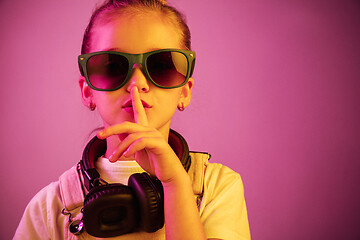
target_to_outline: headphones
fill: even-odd
[[[113,237],[137,231],[154,232],[163,227],[164,223],[164,206],[163,189],[161,181],[145,172],[132,174],[128,181],[128,186],[119,183],[109,184],[100,178],[100,176],[95,167],[95,161],[106,152],[106,140],[99,139],[95,136],[85,147],[80,165],[84,180],[84,185],[89,192],[85,197],[83,211],[83,224],[88,234],[93,236],[102,238]],[[168,142],[179,158],[186,171],[189,170],[191,163],[188,146],[184,138],[178,133],[171,129],[170,130]]]

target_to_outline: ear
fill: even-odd
[[[92,90],[88,85],[84,77],[81,76],[79,79],[79,86],[81,90],[82,97],[82,101],[83,103],[86,107],[90,107],[91,104],[94,104]]]
[[[190,104],[191,98],[192,89],[194,85],[194,80],[193,78],[189,78],[188,82],[182,87],[182,90],[179,102],[180,103],[178,104],[183,103],[183,107],[187,107]]]

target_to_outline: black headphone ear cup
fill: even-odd
[[[85,229],[90,235],[103,238],[120,235],[134,231],[138,227],[139,216],[137,201],[134,197],[134,193],[130,187],[120,184],[111,184],[94,188],[86,195],[84,203],[83,216],[83,221]]]
[[[164,224],[164,207],[163,188],[161,182],[157,179],[153,177],[146,173],[138,173],[131,175],[128,181],[128,184],[132,189],[137,197],[139,204],[141,214],[140,225],[141,229],[147,232],[154,232],[161,228]]]

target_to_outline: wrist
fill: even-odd
[[[183,168],[180,170],[170,178],[163,181],[162,182],[163,187],[165,188],[169,188],[187,185],[192,183],[191,182],[190,177],[186,171]]]

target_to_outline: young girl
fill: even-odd
[[[161,0],[115,0],[106,2],[94,12],[84,35],[82,52],[78,59],[81,75],[79,81],[83,102],[91,110],[97,110],[103,121],[104,127],[86,147],[81,162],[63,174],[58,181],[49,185],[38,193],[28,205],[13,239],[90,239],[110,237],[114,239],[250,239],[246,208],[242,183],[239,175],[221,164],[208,163],[209,154],[188,151],[186,141],[176,132],[170,129],[170,122],[176,109],[183,110],[189,105],[194,81],[191,77],[195,62],[195,53],[191,51],[189,30],[182,16],[178,11]]]

